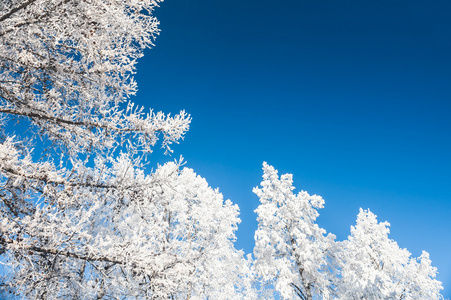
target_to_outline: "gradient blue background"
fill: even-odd
[[[184,141],[175,147],[174,157],[184,156],[188,165],[207,179],[210,184],[240,206],[242,222],[239,228],[236,246],[250,253],[254,247],[253,234],[257,226],[254,211],[259,201],[251,190],[261,182],[261,163],[266,160],[282,173],[293,173],[295,187],[323,196],[326,202],[320,213],[319,224],[342,240],[346,238],[360,208],[370,208],[381,220],[391,222],[391,237],[417,257],[423,249],[429,252],[445,288],[443,295],[451,298],[451,160],[450,121],[451,103],[451,0],[282,0],[278,1],[256,0],[167,0],[154,13],[160,19],[162,32],[153,48],[139,61],[137,78],[140,91],[133,101],[158,110],[175,113],[184,109],[193,116],[192,126]],[[168,160],[156,152],[155,161]]]

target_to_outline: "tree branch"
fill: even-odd
[[[25,8],[35,2],[37,1],[35,0],[28,0],[28,1],[17,7],[13,8],[7,13],[4,15],[0,17],[0,22],[4,21],[5,20],[18,11]]]
[[[28,117],[32,119],[40,119],[62,124],[75,126],[79,126],[92,127],[104,129],[119,132],[136,132],[141,131],[141,129],[135,128],[119,128],[114,126],[101,124],[97,122],[85,122],[69,120],[51,116],[41,113],[22,111],[17,110],[8,108],[0,107],[0,113],[5,113],[15,115],[24,116]],[[165,130],[162,128],[158,128],[153,131],[161,132]]]

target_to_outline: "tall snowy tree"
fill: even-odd
[[[11,0],[0,2],[0,111],[1,115],[0,156],[0,261],[3,266],[2,283],[22,298],[57,299],[235,299],[255,296],[250,285],[250,267],[242,252],[233,248],[234,234],[239,222],[237,206],[223,199],[219,192],[210,188],[206,181],[177,161],[159,166],[154,172],[146,171],[147,160],[157,142],[170,153],[170,144],[180,141],[189,127],[190,117],[183,111],[173,117],[161,113],[147,112],[127,101],[137,90],[133,78],[136,62],[158,33],[158,22],[151,13],[159,1],[149,0],[104,1],[100,0]]]
[[[277,171],[266,163],[263,163],[263,180],[260,188],[255,188],[254,192],[259,198],[261,203],[256,210],[258,224],[258,228],[255,234],[255,269],[258,275],[266,282],[274,285],[276,289],[284,299],[292,299],[296,297],[305,300],[310,300],[315,298],[328,299],[332,298],[333,293],[332,278],[330,263],[332,258],[329,254],[333,250],[335,236],[331,234],[326,235],[326,231],[318,226],[315,222],[318,215],[317,209],[322,208],[325,201],[318,195],[310,195],[304,191],[294,194],[292,174],[285,174],[279,177]]]
[[[351,234],[347,240],[341,243],[337,254],[340,258],[340,269],[341,275],[337,283],[339,299],[394,299],[424,300],[443,299],[439,292],[442,288],[441,283],[435,279],[437,270],[431,264],[428,253],[423,251],[422,255],[418,258],[412,258],[410,253],[405,249],[400,248],[394,240],[389,239],[389,223],[385,222],[378,223],[376,216],[371,211],[360,209],[356,225],[351,227]]]

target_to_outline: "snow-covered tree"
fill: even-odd
[[[253,189],[262,202],[256,210],[258,223],[258,228],[255,235],[255,262],[254,267],[257,275],[277,290],[283,299],[292,299],[296,297],[303,299],[378,300],[410,300],[443,299],[441,294],[442,284],[435,279],[437,271],[431,264],[428,253],[424,252],[419,258],[412,258],[410,253],[388,237],[389,231],[387,222],[378,223],[375,215],[369,211],[360,210],[356,226],[351,227],[351,234],[348,239],[342,242],[335,242],[333,234],[328,234],[315,223],[318,216],[317,209],[322,208],[325,201],[319,196],[312,196],[303,191],[293,195],[292,174],[286,174],[279,177],[277,171],[264,162],[263,167],[264,172],[261,187]]]
[[[351,227],[351,234],[346,241],[342,242],[337,254],[340,258],[340,267],[341,275],[337,283],[339,299],[399,299],[413,300],[442,299],[440,292],[442,287],[440,282],[435,279],[437,270],[431,264],[428,253],[423,251],[422,255],[418,258],[412,258],[410,253],[405,249],[400,248],[394,240],[389,239],[389,222],[378,223],[376,216],[371,211],[360,209],[357,219],[356,225]]]
[[[249,262],[233,245],[238,222],[238,207],[223,199],[221,194],[179,161],[164,164],[152,172],[147,170],[147,160],[157,142],[170,153],[170,144],[181,140],[189,127],[190,117],[183,111],[174,116],[146,111],[126,101],[137,91],[133,77],[136,62],[158,33],[158,22],[151,14],[159,0],[7,0],[0,3],[0,262],[3,266],[1,282],[5,290],[9,287],[22,298],[36,299],[226,299],[253,298]]]
[[[110,170],[105,170],[102,176],[107,184],[118,188],[94,188],[72,187],[70,194],[63,188],[41,196],[59,199],[52,205],[36,205],[34,213],[22,218],[2,221],[2,228],[5,246],[4,261],[11,269],[10,285],[18,287],[25,296],[32,298],[44,297],[51,299],[72,298],[125,298],[130,297],[156,299],[171,297],[178,298],[204,299],[210,297],[217,299],[235,299],[240,291],[248,291],[248,266],[241,253],[233,248],[234,232],[238,222],[238,208],[229,201],[224,202],[221,194],[209,187],[206,181],[187,168],[180,170],[177,163],[169,163],[160,167],[151,175],[145,176],[141,170],[133,167],[128,158],[124,155],[117,159]]]
[[[266,163],[263,163],[263,180],[260,188],[255,188],[254,192],[259,198],[261,203],[256,210],[258,223],[258,228],[255,234],[255,268],[257,275],[261,276],[264,282],[272,284],[284,299],[292,299],[296,297],[305,300],[310,300],[315,298],[324,299],[331,299],[333,294],[331,262],[333,258],[330,254],[334,247],[335,236],[331,234],[326,235],[326,231],[318,226],[315,222],[318,216],[317,209],[322,208],[325,201],[318,195],[310,195],[304,191],[294,194],[292,174],[285,174],[279,177],[277,171]]]

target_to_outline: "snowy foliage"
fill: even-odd
[[[183,112],[172,118],[161,113],[147,112],[129,103],[124,112],[119,104],[135,93],[137,88],[133,75],[138,58],[143,55],[143,50],[152,45],[153,38],[159,33],[157,19],[152,16],[152,11],[159,1],[153,0],[134,1],[68,0],[12,0],[0,2],[0,107],[0,112],[29,118],[33,124],[53,142],[65,146],[70,152],[91,151],[92,146],[101,150],[112,148],[119,142],[132,138],[135,144],[148,152],[157,140],[157,131],[164,135],[163,146],[167,146],[181,138],[188,128],[189,116]]]
[[[131,296],[141,298],[145,297],[158,299],[167,297],[201,299],[215,295],[226,295],[233,298],[237,287],[246,289],[244,277],[248,271],[242,253],[233,249],[234,232],[238,222],[238,208],[229,201],[224,202],[221,194],[209,187],[206,181],[187,168],[180,171],[177,163],[169,163],[159,168],[150,176],[145,176],[141,170],[133,168],[128,158],[122,155],[110,170],[111,174],[104,173],[105,179],[122,182],[117,188],[72,187],[70,194],[63,189],[55,194],[44,195],[58,200],[58,204],[36,206],[34,213],[22,218],[16,218],[10,222],[4,219],[1,225],[7,252],[4,261],[11,268],[14,275],[10,282],[12,286],[20,287],[20,292],[34,299],[44,294],[48,299],[75,298],[123,298]]]
[[[190,116],[183,112],[172,117],[159,112],[145,111],[127,101],[137,90],[133,78],[136,62],[158,33],[158,22],[151,14],[158,1],[150,0],[103,1],[99,0],[13,0],[0,2],[0,109],[1,117],[0,154],[0,262],[3,266],[1,284],[21,298],[34,299],[221,299],[255,298],[251,283],[251,262],[233,247],[238,222],[238,206],[226,200],[203,179],[187,168],[182,168],[182,161],[166,163],[150,173],[146,167],[148,157],[157,142],[169,152],[171,143],[177,143],[189,128]],[[13,134],[22,127],[12,127],[13,120],[30,127],[23,133]]]

